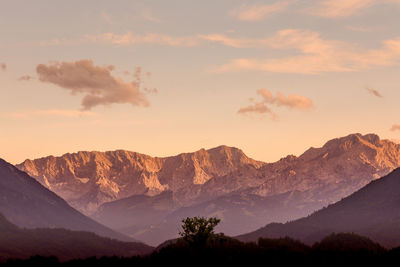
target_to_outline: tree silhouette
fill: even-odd
[[[179,233],[182,238],[191,245],[197,247],[204,247],[208,239],[214,235],[214,229],[220,221],[220,219],[213,217],[209,218],[201,217],[194,217],[192,218],[188,217],[182,220],[182,231]]]

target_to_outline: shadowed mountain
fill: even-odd
[[[397,169],[381,179],[372,182],[355,193],[344,199],[321,210],[316,212],[308,217],[284,224],[280,224],[274,223],[251,233],[239,236],[238,239],[245,241],[255,241],[261,237],[273,238],[287,236],[298,239],[310,244],[333,232],[353,232],[370,238],[387,247],[394,247],[400,245],[400,169]]]
[[[20,258],[22,259],[37,255],[45,256],[55,256],[63,261],[74,259],[82,259],[90,257],[116,256],[125,257],[150,253],[154,249],[141,243],[127,243],[107,238],[101,237],[89,232],[73,231],[62,229],[21,229],[11,223],[0,213],[0,261],[10,258]]]
[[[128,237],[120,234],[104,226],[85,216],[68,205],[65,201],[49,190],[44,187],[34,179],[24,172],[21,171],[12,165],[0,159],[0,212],[5,215],[8,220],[21,227],[30,228],[64,228],[72,230],[87,231],[93,232],[99,235],[127,241],[133,241]]]
[[[400,145],[387,140],[382,140],[376,135],[353,134],[348,136],[331,140],[320,148],[311,148],[298,157],[288,156],[274,163],[262,163],[248,158],[241,150],[224,146],[166,158],[154,158],[137,153],[124,151],[106,152],[81,152],[60,157],[50,157],[34,160],[27,160],[18,167],[27,171],[43,184],[65,197],[70,204],[86,212],[101,223],[154,245],[162,238],[168,239],[176,237],[178,232],[177,225],[184,216],[217,216],[222,219],[220,230],[230,235],[236,235],[256,229],[270,222],[283,222],[303,217],[356,191],[375,179],[387,174],[394,169],[400,166]]]

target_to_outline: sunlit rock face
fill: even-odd
[[[371,181],[387,174],[400,165],[400,145],[387,140],[382,140],[376,135],[353,134],[348,136],[331,140],[320,148],[311,148],[298,157],[291,155],[273,163],[263,163],[249,158],[239,149],[223,146],[208,150],[203,149],[193,153],[187,153],[165,158],[156,158],[133,152],[123,151],[103,152],[82,152],[55,157],[50,157],[34,160],[27,160],[17,167],[26,171],[44,185],[64,198],[72,205],[106,225],[154,245],[177,235],[177,228],[182,218],[188,216],[219,216],[222,220],[219,230],[231,235],[235,235],[254,230],[270,222],[283,222],[301,217],[345,197],[359,189]]]
[[[297,158],[292,156],[271,164],[264,165],[259,171],[263,173],[267,179],[263,184],[253,190],[255,194],[266,196],[296,190],[304,192],[311,190],[313,198],[321,201],[328,202],[336,201],[345,196],[357,190],[371,181],[387,174],[396,168],[400,166],[400,145],[387,140],[380,140],[378,136],[372,134],[366,135],[354,134],[346,137],[330,140],[322,148],[311,148]]]
[[[106,152],[80,152],[72,154],[66,154],[60,157],[49,157],[33,160],[27,160],[17,167],[35,177],[41,183],[65,199],[75,207],[89,214],[96,210],[98,206],[103,203],[131,196],[144,194],[149,196],[153,196],[165,191],[170,191],[174,192],[174,198],[177,203],[188,203],[198,196],[198,188],[211,179],[246,167],[257,168],[261,167],[263,163],[248,158],[240,149],[222,146],[208,150],[203,149],[193,153],[186,153],[171,157],[162,158],[152,157],[142,154],[122,150]]]

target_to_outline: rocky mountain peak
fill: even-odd
[[[239,149],[226,146],[220,146],[209,150],[201,149],[192,153],[183,153],[176,156],[160,158],[123,150],[102,152],[94,151],[82,151],[75,153],[68,153],[58,157],[52,156],[35,160],[26,160],[17,167],[29,173],[44,185],[66,199],[74,206],[83,211],[91,213],[87,209],[95,209],[102,203],[138,194],[155,195],[166,190],[174,192],[191,186],[202,185],[214,177],[225,175],[246,165],[251,165],[257,168],[263,165],[263,163],[250,159]],[[191,197],[185,194],[184,198]]]

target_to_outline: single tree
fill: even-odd
[[[179,233],[181,237],[191,245],[197,247],[204,247],[208,239],[214,235],[214,229],[220,221],[220,219],[213,217],[209,218],[201,217],[194,217],[192,218],[188,217],[182,220],[182,231]]]

